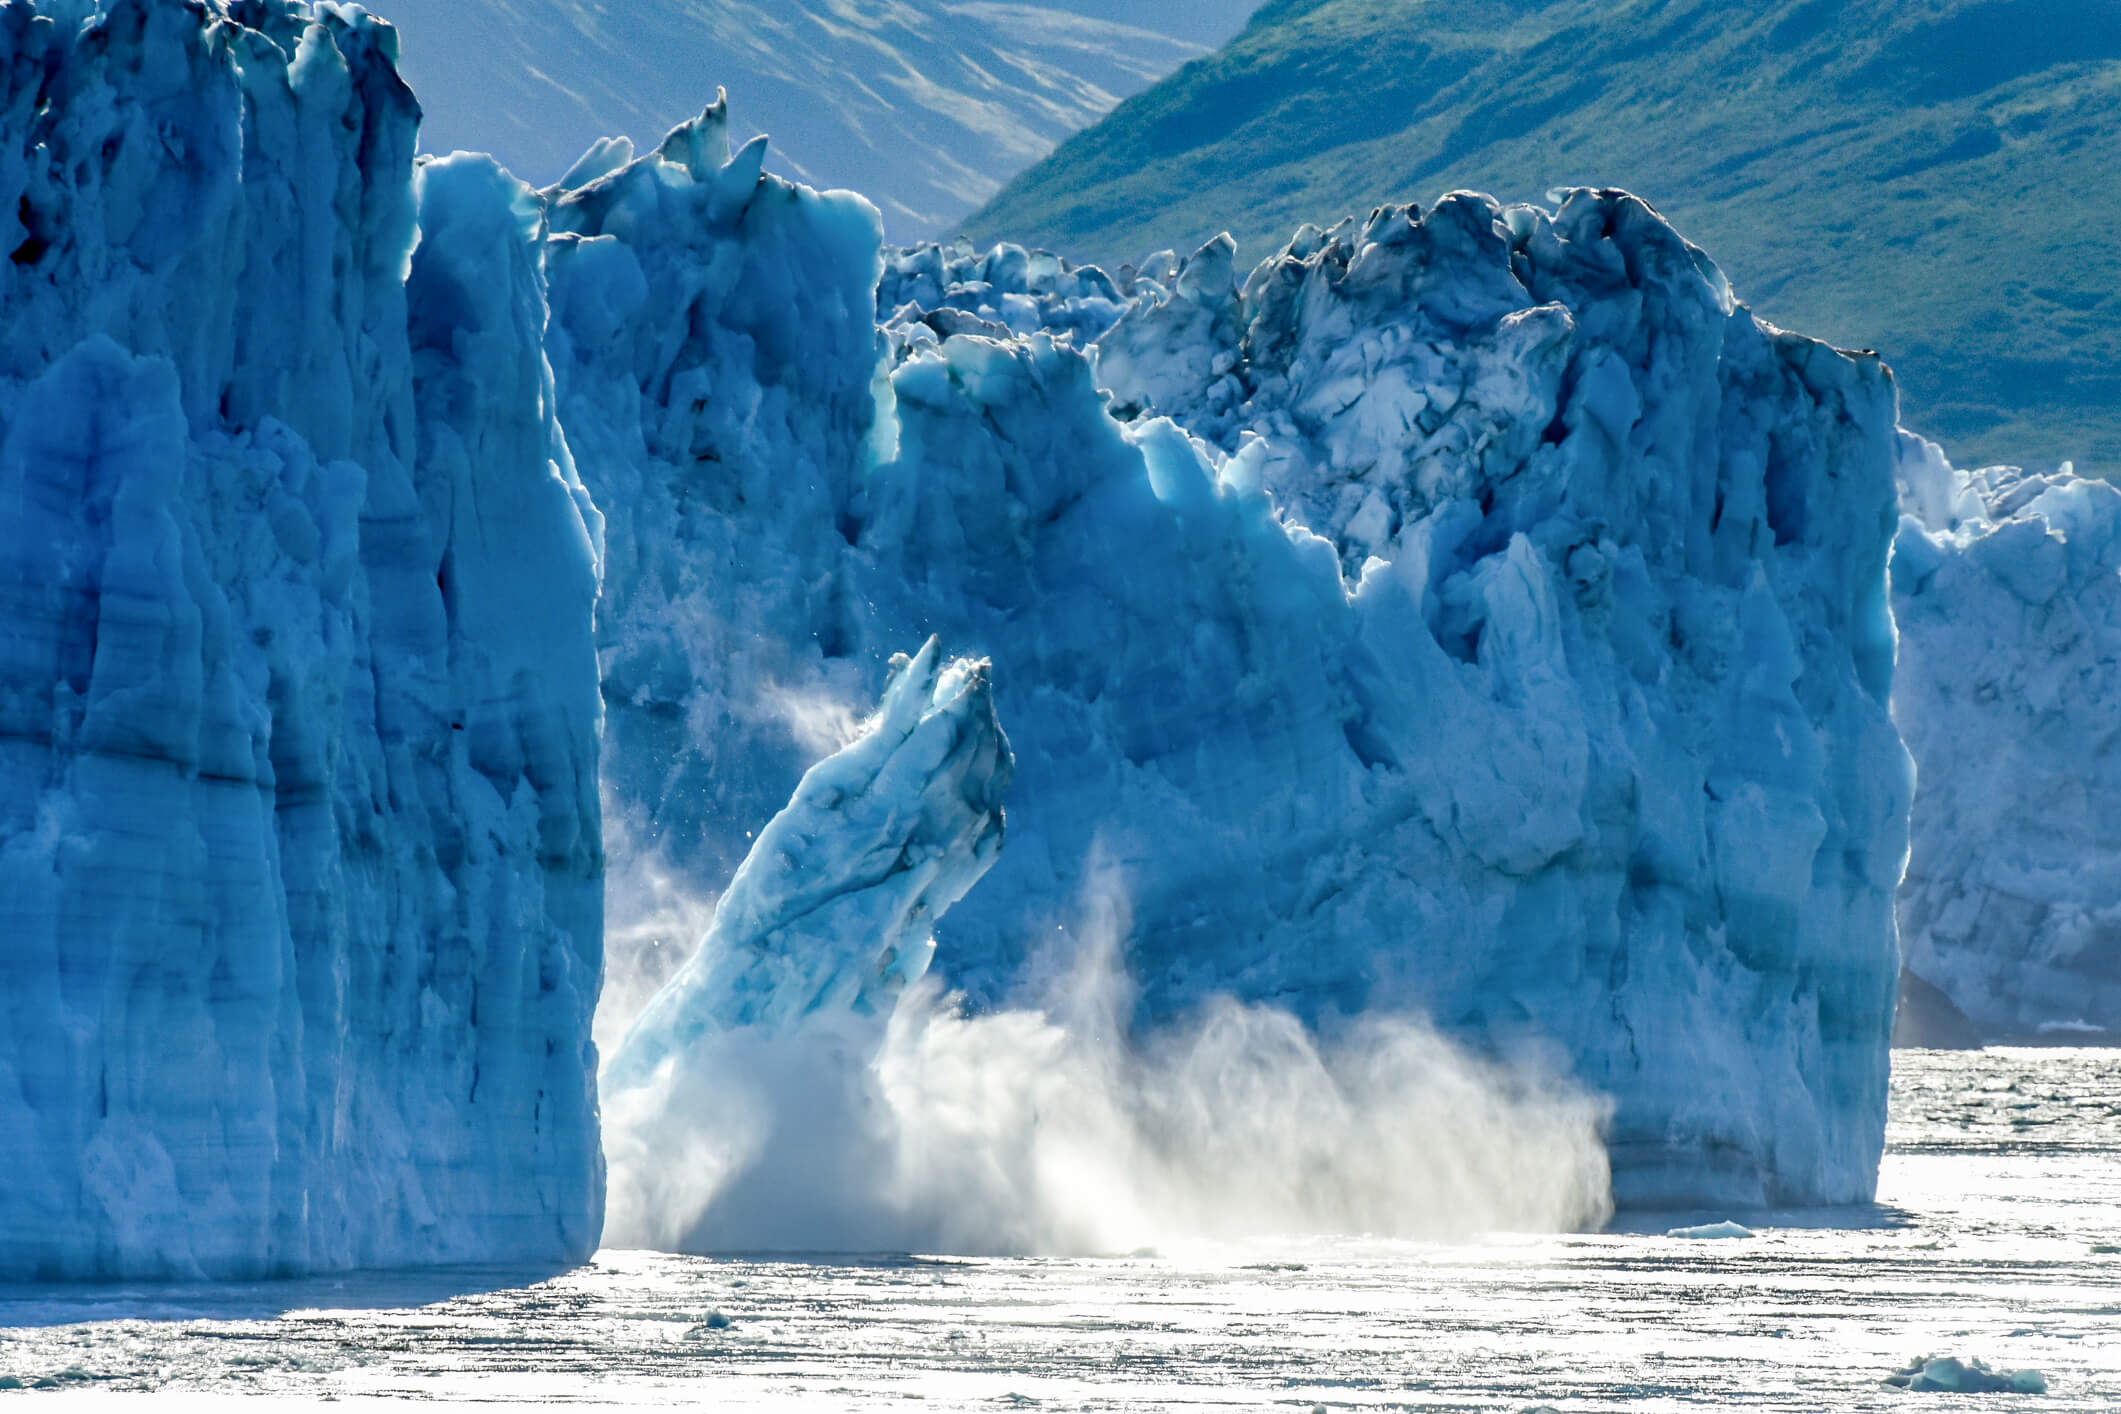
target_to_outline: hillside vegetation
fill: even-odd
[[[1647,198],[1714,256],[1763,318],[1849,346],[1880,349],[1899,375],[1905,417],[1965,464],[2008,460],[2042,467],[2072,457],[2085,472],[2121,469],[2121,0],[1556,0],[1274,0],[1230,44],[1128,101],[1009,184],[966,227],[975,240],[1019,240],[1108,264],[1231,231],[1247,263],[1272,252],[1297,225],[1467,187],[1536,203],[1564,185],[1622,186]]]

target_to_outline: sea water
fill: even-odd
[[[1491,1237],[1455,1245],[1312,1238],[1150,1250],[1090,1259],[963,1259],[944,1254],[683,1257],[613,1250],[568,1273],[462,1272],[204,1288],[0,1290],[0,1382],[109,1397],[165,1391],[261,1396],[289,1405],[415,1401],[794,1409],[1161,1409],[1632,1410],[1858,1411],[1916,1409],[2121,1410],[2121,1052],[2059,1049],[1897,1053],[1889,1149],[1876,1206],[1818,1211],[1627,1214],[1599,1234]],[[1884,1376],[1929,1354],[2043,1372],[2046,1395],[1930,1395],[1886,1387]],[[1752,1235],[1705,1239],[1668,1235],[1727,1223]]]

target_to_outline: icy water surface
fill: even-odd
[[[2121,1051],[1900,1053],[1889,1152],[1877,1208],[1808,1213],[1713,1213],[1626,1220],[1612,1233],[1453,1246],[1311,1241],[1085,1260],[854,1258],[834,1261],[712,1260],[617,1252],[550,1280],[500,1273],[176,1290],[19,1290],[0,1292],[0,1377],[72,1391],[259,1393],[291,1403],[419,1400],[794,1409],[1173,1409],[1644,1410],[2121,1410]],[[1930,1352],[2045,1372],[2047,1396],[1912,1394],[1881,1385],[1885,1373]],[[1729,1217],[1758,1235],[1710,1242],[1665,1237],[1666,1228]]]

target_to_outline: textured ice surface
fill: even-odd
[[[591,641],[596,525],[550,411],[536,199],[489,163],[464,159],[413,171],[416,104],[392,69],[394,36],[354,8],[259,0],[209,7],[116,0],[0,6],[0,318],[0,1131],[0,1275],[225,1277],[359,1266],[577,1258],[595,1245],[602,1203],[588,1025],[599,978],[602,853],[594,770],[599,706]]]
[[[1900,905],[1909,965],[1991,1036],[2075,1027],[2121,1032],[2121,726],[2121,492],[2108,482],[2001,467],[1969,472],[1952,469],[1935,445],[1904,435],[1900,465],[1905,515],[1893,559],[1893,594],[1903,642],[1893,712],[1919,768],[1912,855]]]
[[[960,332],[1000,337],[1043,331],[1073,336],[1078,343],[1092,343],[1118,319],[1136,293],[1147,296],[1151,288],[1124,270],[1117,281],[1095,266],[1079,266],[1050,253],[1004,243],[982,253],[961,242],[947,246],[927,244],[888,251],[878,291],[878,308],[887,325],[922,323],[941,337]]]
[[[1485,879],[1457,902],[1516,964],[1573,958],[1586,976],[1524,983],[1497,964],[1440,1012],[1491,1021],[1497,989],[1537,1017],[1594,1014],[1611,1021],[1577,1043],[1588,1071],[1622,1097],[1614,1161],[1621,1174],[1699,1144],[1671,1173],[1683,1188],[1724,1164],[1817,1197],[1860,1193],[1882,1090],[1875,1045],[1893,986],[1892,893],[1904,855],[1907,767],[1886,715],[1893,637],[1880,573],[1891,508],[1892,395],[1876,361],[1764,327],[1749,315],[1708,260],[1632,197],[1578,190],[1553,215],[1453,195],[1424,217],[1391,208],[1328,232],[1309,227],[1240,282],[1226,242],[1211,243],[1174,274],[1170,299],[1140,301],[1098,344],[1098,372],[1120,406],[1168,414],[1233,454],[1232,464],[1332,543],[1348,578],[1398,580],[1450,670],[1422,684],[1432,720],[1407,774],[1428,786],[1421,814],[1451,857],[1485,865]]]
[[[1557,1043],[1583,1080],[1616,1096],[1615,1176],[1626,1197],[1867,1198],[1879,1151],[1910,773],[1885,707],[1894,655],[1884,570],[1894,524],[1892,392],[1879,364],[1754,322],[1705,258],[1632,198],[1580,192],[1555,216],[1464,197],[1298,240],[1242,282],[1226,245],[1132,275],[1133,304],[1088,359],[1085,276],[1009,254],[899,253],[886,271],[869,208],[761,176],[758,147],[730,156],[719,109],[647,156],[554,198],[552,353],[568,435],[611,529],[600,643],[610,717],[605,779],[642,839],[705,878],[721,878],[880,681],[886,652],[926,633],[993,661],[996,701],[1019,752],[1010,849],[938,931],[955,981],[991,1001],[1021,981],[1028,943],[1075,916],[1095,857],[1116,867],[1133,904],[1129,959],[1151,1019],[1219,990],[1289,1003],[1313,1019],[1410,1004],[1483,1044]],[[880,346],[869,317],[878,281],[901,305]]]

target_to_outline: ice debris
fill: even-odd
[[[2031,1369],[1995,1371],[1979,1359],[1967,1361],[1947,1356],[1930,1356],[1916,1359],[1884,1380],[1885,1385],[1920,1392],[2046,1394],[2048,1390],[2047,1380],[2041,1372]]]
[[[1742,1239],[1756,1236],[1752,1230],[1732,1221],[1725,1220],[1708,1224],[1671,1229],[1666,1233],[1666,1237],[1693,1240]]]
[[[1013,771],[1009,744],[996,718],[987,663],[944,660],[933,637],[910,660],[901,656],[875,716],[857,740],[809,770],[787,806],[765,829],[718,904],[711,928],[693,956],[645,1008],[603,1071],[607,1098],[649,1082],[666,1064],[682,1065],[700,1041],[747,1026],[779,1032],[815,1012],[846,1012],[885,1018],[901,991],[924,976],[935,951],[930,929],[994,865],[1003,837],[1002,797]]]

